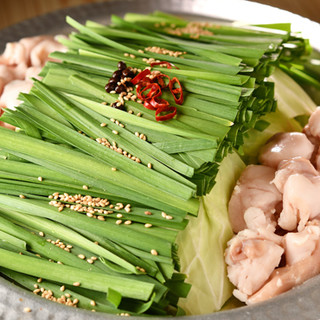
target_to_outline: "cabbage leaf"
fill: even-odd
[[[234,186],[241,173],[245,169],[245,164],[236,153],[232,153],[225,158],[221,164],[216,180],[216,184],[209,194],[201,198],[198,217],[190,217],[188,225],[184,231],[179,233],[178,239],[181,271],[187,275],[187,280],[192,286],[187,299],[180,299],[179,305],[184,309],[187,314],[198,315],[219,311],[232,294],[233,288],[226,275],[226,266],[224,260],[224,252],[227,242],[233,235],[228,216],[227,206]]]

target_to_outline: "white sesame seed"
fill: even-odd
[[[147,167],[148,165],[148,168],[152,169],[152,164],[150,163],[148,163]]]
[[[75,282],[74,281],[73,286],[79,287],[77,286],[80,286],[80,282]]]
[[[148,211],[143,212],[147,215],[151,215],[153,214],[149,211]]]
[[[130,220],[128,220],[123,223],[126,225],[131,225],[132,223],[132,221]]]
[[[78,257],[79,258],[83,260],[84,258],[85,260],[85,255],[81,254],[79,254]]]
[[[44,234],[41,230],[39,233],[39,236],[44,237]]]
[[[26,307],[22,310],[26,313],[28,313],[32,311],[30,307]]]
[[[40,175],[38,178],[39,181],[43,181],[43,179]]]
[[[117,220],[116,223],[118,225],[120,225],[122,222],[122,220]]]
[[[105,123],[101,123],[100,126],[103,127],[107,126],[107,124]]]
[[[25,199],[26,197],[24,195],[20,194],[19,196],[21,199]]]
[[[152,249],[151,252],[152,255],[158,255],[158,252],[154,249]]]
[[[123,216],[123,215],[119,213],[119,214],[116,215],[117,218],[122,218]]]
[[[88,190],[89,189],[87,185],[83,185],[82,187],[84,190]]]
[[[65,286],[63,284],[60,288],[60,292],[61,290],[62,292],[65,291]]]
[[[144,226],[147,228],[153,227],[152,226],[152,224],[148,223],[147,222]]]
[[[89,264],[93,264],[94,261],[91,259],[87,259],[87,261]]]
[[[112,171],[116,171],[118,170],[114,167],[112,167],[111,169]]]

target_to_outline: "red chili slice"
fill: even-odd
[[[159,108],[157,109],[155,113],[155,117],[156,121],[165,121],[171,119],[175,116],[177,112],[177,108],[172,106],[165,106],[167,107]],[[158,115],[163,112],[167,112],[166,113],[165,115]]]
[[[166,100],[161,98],[155,97],[157,98],[152,98],[150,101],[150,103],[153,107],[158,108],[163,108],[169,106],[169,102]]]
[[[183,94],[182,87],[179,80],[175,77],[171,79],[169,83],[169,88],[173,96],[176,103],[180,105],[183,103],[184,97],[183,99]],[[174,88],[175,83],[176,84],[178,84],[178,88]]]
[[[156,107],[151,104],[151,100],[153,99],[148,99],[144,101],[144,107],[150,110],[157,110],[157,107]]]
[[[131,83],[135,85],[141,81],[148,75],[151,73],[149,69],[146,69],[142,71],[131,80]]]
[[[154,62],[150,63],[150,66],[153,67],[153,66],[165,64],[168,69],[172,69],[172,67],[177,68],[175,69],[180,69],[173,64],[169,62],[165,61],[161,61],[159,62]]]
[[[155,81],[159,84],[162,89],[167,88],[169,86],[170,78],[168,75],[160,73],[161,74],[156,75],[156,76],[153,81]],[[163,78],[167,78],[168,82],[167,80],[168,83],[166,84]]]
[[[160,86],[156,83],[144,83],[142,84],[138,84],[136,91],[137,93],[137,97],[142,100],[145,101],[146,99],[153,98],[160,96],[162,92]],[[144,95],[143,93],[148,90],[150,91]]]

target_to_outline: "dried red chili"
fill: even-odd
[[[157,109],[158,108],[163,108],[169,106],[169,102],[166,100],[161,98],[155,97],[157,98],[152,98],[150,101],[150,103],[153,107]]]
[[[167,88],[169,86],[170,78],[168,75],[160,73],[161,74],[157,74],[154,78],[153,81],[155,81],[159,84],[162,89]],[[164,78],[166,78],[168,80],[167,83],[165,83]]]
[[[150,98],[154,98],[159,96],[160,94],[161,96],[161,89],[159,85],[156,83],[147,82],[139,84],[138,83],[137,89],[136,87],[137,97],[143,101]],[[149,89],[148,93],[145,92]]]
[[[157,107],[152,105],[151,103],[151,99],[147,99],[149,100],[145,100],[144,103],[144,107],[150,110],[157,110]]]
[[[141,81],[144,80],[145,77],[151,73],[149,69],[146,69],[142,71],[134,77],[131,81],[131,83],[135,85]]]
[[[179,69],[178,67],[177,67],[173,64],[169,62],[165,61],[161,61],[159,62],[154,62],[150,63],[151,68],[152,67],[158,65],[167,65],[165,66],[169,69],[172,69],[173,66],[174,68]]]
[[[182,87],[179,80],[175,77],[171,79],[169,83],[169,87],[170,91],[172,94],[176,103],[180,105],[183,103],[184,97],[183,99],[183,94]],[[175,83],[176,84],[178,84],[178,87],[176,88],[174,88]]]
[[[136,87],[136,94],[138,99],[142,100],[145,108],[155,111],[155,117],[156,121],[163,121],[171,119],[177,114],[177,107],[171,106],[167,100],[160,98],[162,93],[162,89],[169,87],[170,91],[172,94],[176,103],[181,105],[183,102],[183,94],[182,87],[179,80],[175,77],[171,79],[168,75],[160,73],[157,74],[153,77],[147,77],[151,73],[149,69],[145,69],[145,70],[141,72],[135,77],[131,81]],[[173,65],[165,61],[160,62],[156,62],[150,63],[151,67],[155,65],[166,64],[167,68],[171,69]]]
[[[175,116],[177,112],[177,108],[172,106],[165,106],[167,107],[159,108],[157,109],[155,113],[155,117],[156,121],[165,121],[171,119]],[[163,113],[166,112],[166,114],[164,115],[160,115],[158,114]]]

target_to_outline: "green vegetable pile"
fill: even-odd
[[[226,281],[222,250],[231,233],[226,214],[226,203],[237,174],[244,165],[237,154],[225,157],[233,151],[244,154],[243,144],[252,130],[265,130],[269,120],[260,118],[276,110],[273,82],[266,80],[279,64],[298,61],[310,50],[305,40],[291,34],[286,25],[238,27],[210,24],[197,24],[195,34],[188,21],[160,12],[147,15],[127,14],[123,19],[113,15],[111,25],[105,26],[89,20],[84,26],[67,16],[67,22],[78,31],[60,40],[68,49],[67,53],[55,52],[51,56],[62,62],[48,62],[41,74],[44,80],[34,80],[34,85],[29,94],[19,94],[23,103],[14,110],[6,110],[0,119],[17,127],[16,132],[0,127],[0,270],[3,275],[37,294],[62,303],[70,296],[68,304],[91,310],[123,315],[180,315],[185,313],[178,305],[178,299],[187,297],[190,287],[185,275],[180,272],[180,255],[184,272],[186,263],[191,262],[194,255],[206,256],[204,263],[224,289],[215,296],[215,311],[230,297],[230,286]],[[136,101],[125,101],[125,111],[110,107],[118,98],[117,94],[106,92],[104,88],[120,60],[132,68],[143,69],[149,66],[145,58],[169,62],[178,68],[167,69],[157,65],[151,69],[179,79],[183,88],[184,102],[180,107],[169,95],[164,98],[177,108],[177,116],[171,121],[155,122],[154,113]],[[189,250],[188,240],[196,240],[198,232],[202,232],[204,243],[211,242],[214,263],[205,251]],[[146,50],[150,45],[184,53],[181,57]],[[221,216],[221,221],[207,227],[203,214]],[[201,202],[201,229],[195,222]],[[97,143],[105,138],[113,148]],[[177,237],[179,233],[180,250],[178,255]],[[230,173],[230,177],[221,175],[221,171]],[[137,161],[133,161],[127,154],[131,154]]]

